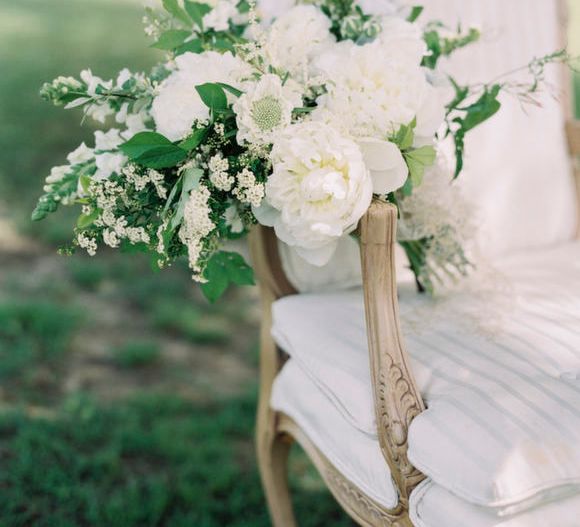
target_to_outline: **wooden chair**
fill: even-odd
[[[395,206],[376,200],[362,220],[359,227],[368,346],[378,436],[381,450],[398,491],[399,501],[395,508],[388,509],[367,495],[335,467],[293,419],[271,408],[272,385],[288,358],[271,337],[272,315],[272,304],[279,299],[298,293],[284,273],[276,237],[271,229],[257,226],[251,236],[251,252],[261,291],[262,313],[260,384],[260,398],[257,421],[257,451],[260,470],[273,524],[277,527],[292,527],[296,525],[292,509],[287,482],[287,465],[288,453],[294,441],[299,443],[312,461],[336,499],[344,509],[358,524],[369,527],[385,526],[404,527],[412,525],[409,515],[409,499],[412,492],[425,477],[408,459],[408,432],[411,422],[426,409],[418,388],[406,350],[399,317],[395,255],[397,212]],[[565,102],[569,121],[565,124],[571,155],[577,158],[580,154],[580,123],[571,119],[571,104],[568,98]],[[575,172],[580,204],[580,168],[576,161]],[[565,86],[571,85],[568,77]]]

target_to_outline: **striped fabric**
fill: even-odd
[[[497,513],[510,514],[543,500],[546,493],[580,491],[580,323],[580,242],[552,249],[504,259],[497,267],[497,284],[504,284],[501,293],[456,295],[447,301],[429,301],[403,289],[401,298],[404,332],[420,389],[429,407],[411,426],[409,455],[414,464],[439,484],[469,502],[496,509]],[[349,292],[294,296],[278,301],[274,306],[274,335],[278,343],[307,374],[350,424],[368,437],[377,438],[366,342],[363,301],[360,289]]]

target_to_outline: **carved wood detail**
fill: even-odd
[[[367,330],[376,415],[380,445],[391,471],[392,476],[399,489],[402,505],[407,506],[410,493],[424,478],[423,474],[413,467],[407,456],[408,447],[407,440],[409,426],[412,420],[425,409],[424,404],[414,379],[400,329],[395,264],[395,253],[397,210],[395,206],[387,203],[375,201],[361,221],[361,249]]]

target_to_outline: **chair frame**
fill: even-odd
[[[273,383],[288,357],[277,346],[271,335],[273,301],[297,293],[284,273],[275,234],[272,228],[256,226],[250,235],[250,247],[255,270],[260,284],[262,311],[260,377],[260,394],[257,417],[256,444],[259,468],[273,525],[277,527],[296,527],[287,478],[289,450],[294,442],[300,444],[341,506],[362,527],[413,527],[409,517],[409,498],[412,490],[426,477],[409,462],[407,438],[410,424],[425,408],[413,375],[400,326],[395,265],[397,210],[394,205],[376,199],[361,220],[359,227],[365,309],[372,384],[379,444],[399,494],[399,501],[395,509],[387,509],[368,496],[335,468],[292,418],[283,413],[274,411],[270,405]],[[570,153],[574,160],[574,170],[578,199],[580,205],[580,122],[572,119],[571,75],[567,71],[564,86],[570,88],[563,101],[567,117],[566,130]],[[568,18],[566,0],[558,0],[561,10],[563,44],[565,39]],[[580,218],[577,235],[580,240]]]

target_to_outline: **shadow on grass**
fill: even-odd
[[[70,527],[74,526],[141,527],[165,526],[180,527],[266,527],[270,525],[254,460],[252,440],[256,397],[253,390],[244,397],[201,406],[167,395],[140,395],[122,404],[107,407],[99,405],[85,395],[75,395],[67,400],[52,419],[28,417],[18,412],[0,416],[0,524],[9,527],[32,525],[36,527]],[[354,525],[339,509],[301,453],[293,457],[293,482],[295,502],[301,527],[345,527]]]

